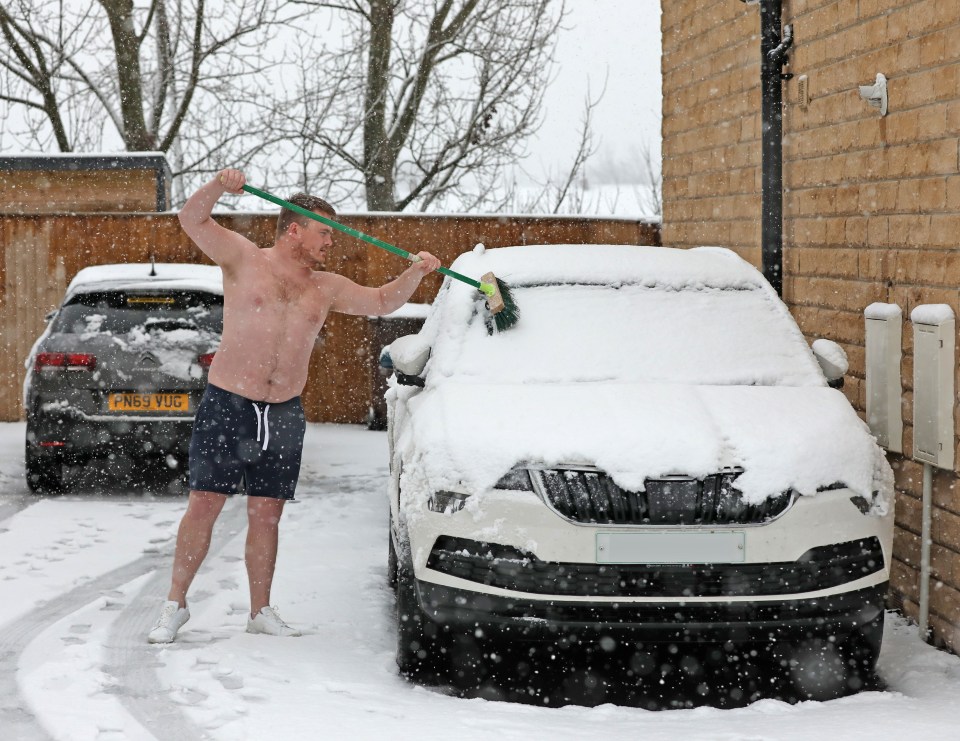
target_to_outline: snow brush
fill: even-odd
[[[519,318],[519,313],[509,285],[496,277],[492,272],[488,272],[478,281],[441,266],[434,271],[472,286],[484,295],[487,307],[493,316],[495,327],[499,333],[514,326]],[[324,224],[363,241],[400,256],[411,262],[420,262],[421,258],[414,254],[359,231],[351,228],[251,186],[243,185],[242,190],[287,209]]]

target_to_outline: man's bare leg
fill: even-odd
[[[271,589],[276,563],[278,544],[278,526],[286,500],[255,496],[248,496],[248,531],[245,550],[245,558],[248,575],[251,601],[251,618],[255,617],[263,607],[269,606]]]
[[[186,594],[199,568],[208,552],[214,524],[222,509],[227,497],[222,494],[200,491],[191,491],[189,495],[188,506],[179,526],[174,561],[172,580],[168,600],[177,601],[181,608],[186,606]]]

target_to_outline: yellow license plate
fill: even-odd
[[[109,395],[108,406],[110,412],[189,412],[189,395],[184,393],[116,393]]]

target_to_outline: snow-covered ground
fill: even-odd
[[[955,737],[960,699],[960,659],[920,643],[914,628],[889,615],[880,672],[886,688],[832,701],[792,704],[768,698],[737,709],[700,708],[656,711],[611,704],[550,707],[455,695],[448,691],[413,686],[398,676],[394,664],[393,595],[386,585],[386,435],[353,426],[310,425],[298,499],[285,512],[274,597],[285,619],[304,630],[302,638],[281,639],[244,633],[248,591],[243,563],[244,501],[232,501],[224,509],[208,559],[191,592],[192,618],[174,645],[150,646],[143,639],[166,592],[175,530],[186,501],[179,490],[144,492],[116,483],[57,498],[31,497],[23,481],[23,424],[2,424],[0,432],[0,735],[4,740],[39,739],[459,739],[631,739],[886,739]]]

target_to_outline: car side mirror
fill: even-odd
[[[849,362],[846,353],[838,343],[825,339],[818,339],[812,343],[811,348],[830,387],[837,388],[843,388],[844,376],[849,368]]]
[[[385,375],[389,375],[391,372],[394,373],[397,383],[403,385],[423,387],[425,384],[424,380],[418,376],[407,375],[403,373],[395,368],[390,353],[390,345],[383,348],[380,354],[379,361],[379,365]]]
[[[398,380],[402,383],[408,383],[410,378],[418,378],[423,372],[430,355],[431,349],[429,344],[416,334],[399,337],[390,344],[388,354],[393,367],[397,374]]]

